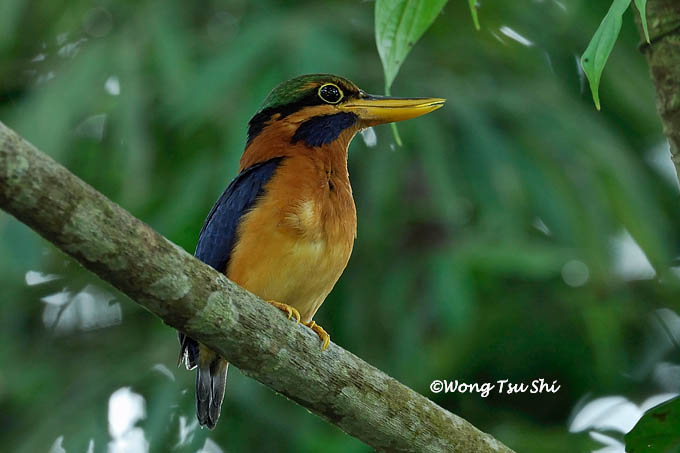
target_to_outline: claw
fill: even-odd
[[[322,351],[327,349],[329,345],[330,341],[330,336],[322,327],[313,320],[309,322],[304,324],[315,332],[319,336],[322,341]]]
[[[273,300],[267,300],[266,302],[283,311],[287,313],[288,320],[295,316],[296,323],[299,323],[301,318],[299,311],[295,308],[287,304],[283,303]]]

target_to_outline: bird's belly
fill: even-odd
[[[303,323],[310,321],[319,307],[331,290],[345,268],[351,252],[353,237],[349,240],[329,240],[300,234],[286,227],[279,222],[262,222],[255,210],[248,215],[241,227],[240,238],[232,253],[227,271],[227,277],[265,300],[275,300],[295,307],[300,312]]]

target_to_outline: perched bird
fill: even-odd
[[[425,114],[443,106],[444,98],[396,98],[368,95],[347,79],[327,74],[312,74],[294,78],[275,87],[249,122],[247,139],[238,174],[219,198],[208,215],[199,236],[195,256],[246,289],[303,323],[317,333],[325,350],[331,338],[312,318],[346,267],[356,234],[356,213],[347,167],[348,144],[359,130],[379,124],[404,120]],[[180,364],[185,361],[187,369],[197,368],[196,385],[197,417],[201,425],[213,429],[218,419],[225,390],[228,362],[211,350],[180,332]]]

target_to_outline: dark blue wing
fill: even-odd
[[[195,254],[197,258],[221,272],[225,273],[231,252],[236,240],[236,232],[242,216],[252,208],[257,198],[262,192],[264,186],[269,180],[283,158],[275,158],[265,162],[257,164],[241,172],[229,185],[217,201],[208,215],[200,233]]]
[[[219,198],[208,215],[200,232],[195,257],[221,272],[225,272],[227,267],[231,252],[236,240],[236,231],[243,215],[252,209],[257,199],[262,193],[264,186],[270,179],[283,158],[276,158],[257,164],[243,171],[232,181]],[[197,366],[199,348],[198,343],[181,332],[178,332],[180,346],[179,365],[185,360],[187,369],[193,369]]]

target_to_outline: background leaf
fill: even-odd
[[[413,46],[432,23],[448,0],[401,0],[397,1],[387,0],[377,0],[375,8],[375,32],[377,48],[383,65],[385,80],[385,94],[390,96],[390,88],[403,62]],[[396,124],[392,123],[391,128],[396,142],[400,147],[402,143]]]
[[[647,43],[650,43],[650,41],[647,24],[646,15],[646,0],[633,0],[639,12],[643,29]]]
[[[611,6],[591,40],[586,50],[581,57],[581,65],[589,81],[595,105],[598,110],[600,110],[599,89],[599,85],[602,72],[619,34],[622,23],[622,16],[630,4],[631,0],[614,0]]]
[[[477,8],[477,0],[468,0],[470,11],[473,21],[476,30],[480,31],[480,26],[478,17]]]
[[[388,92],[404,60],[414,45],[432,23],[448,0],[432,0],[428,1],[422,0],[377,0],[375,8],[375,28],[377,48],[384,68],[386,92]]]
[[[651,452],[676,453],[680,452],[680,397],[676,397],[657,406],[647,411],[631,431],[625,435],[626,447],[626,451],[630,453]]]

